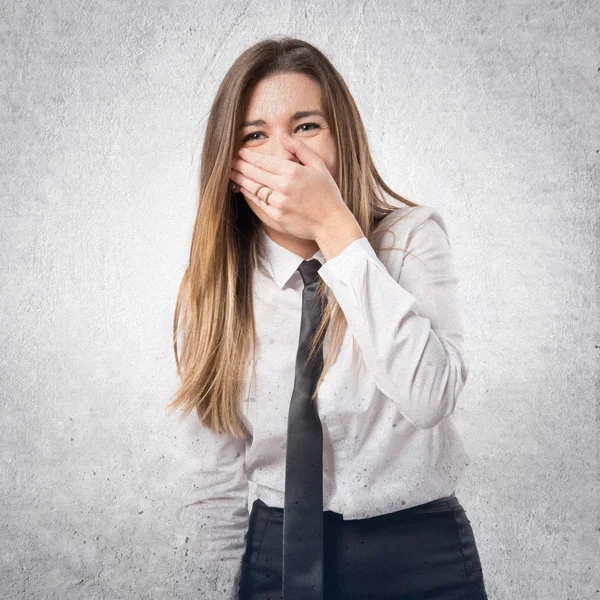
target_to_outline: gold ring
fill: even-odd
[[[258,196],[258,192],[264,187],[267,185],[261,184],[256,190],[254,193],[255,196],[261,200],[263,199]],[[269,190],[267,194],[266,198],[267,199],[263,200],[268,206],[268,199],[273,190],[266,188]]]

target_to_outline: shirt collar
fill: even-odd
[[[263,237],[267,254],[267,261],[266,268],[280,288],[284,287],[297,270],[300,265],[305,259],[291,251],[279,245],[270,238],[261,226],[261,236]],[[306,260],[318,259],[322,266],[325,262],[325,258],[320,249],[310,258]]]

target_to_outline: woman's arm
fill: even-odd
[[[248,482],[244,471],[245,442],[225,435],[217,435],[201,424],[194,409],[182,420],[177,442],[177,480],[181,482],[182,490],[181,504],[178,513],[178,521],[186,527],[185,535],[189,539],[186,548],[190,549],[187,558],[195,576],[199,577],[200,598],[218,597],[227,600],[236,600],[241,572],[241,559],[245,549],[245,536],[248,526]]]
[[[365,361],[379,389],[395,403],[402,414],[417,427],[423,429],[432,427],[451,414],[468,375],[468,363],[463,350],[463,332],[457,296],[458,281],[455,274],[452,253],[444,222],[438,212],[428,207],[422,206],[411,213],[409,222],[414,225],[409,232],[403,231],[406,226],[400,219],[391,229],[397,236],[397,247],[407,249],[398,280],[392,277],[365,237],[354,241],[340,254],[329,260],[320,268],[319,273],[333,292],[344,313]],[[392,256],[399,251],[392,250]]]

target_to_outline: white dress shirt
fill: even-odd
[[[408,508],[448,495],[453,492],[469,460],[451,415],[469,373],[463,345],[462,317],[450,243],[441,215],[430,206],[399,207],[383,220],[376,230],[391,229],[374,239],[373,248],[365,237],[351,242],[341,253],[326,262],[320,249],[312,256],[324,264],[318,272],[336,298],[348,322],[339,355],[324,378],[316,401],[323,430],[323,509],[341,513],[345,519],[362,519]],[[199,520],[191,557],[205,575],[205,598],[236,598],[250,508],[257,497],[270,506],[283,507],[288,410],[293,389],[302,307],[303,281],[297,268],[304,259],[274,242],[263,232],[268,251],[267,276],[254,270],[254,309],[257,334],[256,377],[252,377],[250,366],[242,405],[246,424],[253,437],[245,441],[214,434],[200,424],[194,411],[185,419],[182,464],[184,468],[182,509],[195,512]],[[357,366],[364,360],[358,378],[353,378],[352,334],[357,341]],[[324,359],[329,354],[330,331],[323,340]]]

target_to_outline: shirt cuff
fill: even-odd
[[[365,261],[368,257],[376,259],[376,262],[380,262],[376,253],[366,237],[361,237],[351,242],[341,253],[325,262],[317,272],[325,281],[329,285],[331,281],[331,276],[334,275],[341,277],[346,278],[356,271],[357,265]]]
[[[366,237],[362,237],[349,243],[338,255],[331,258],[317,271],[329,287],[333,287],[334,283],[333,279],[342,279],[346,281],[352,280],[356,274],[357,268],[364,264],[366,260],[372,262],[381,271],[390,278],[391,276]]]

